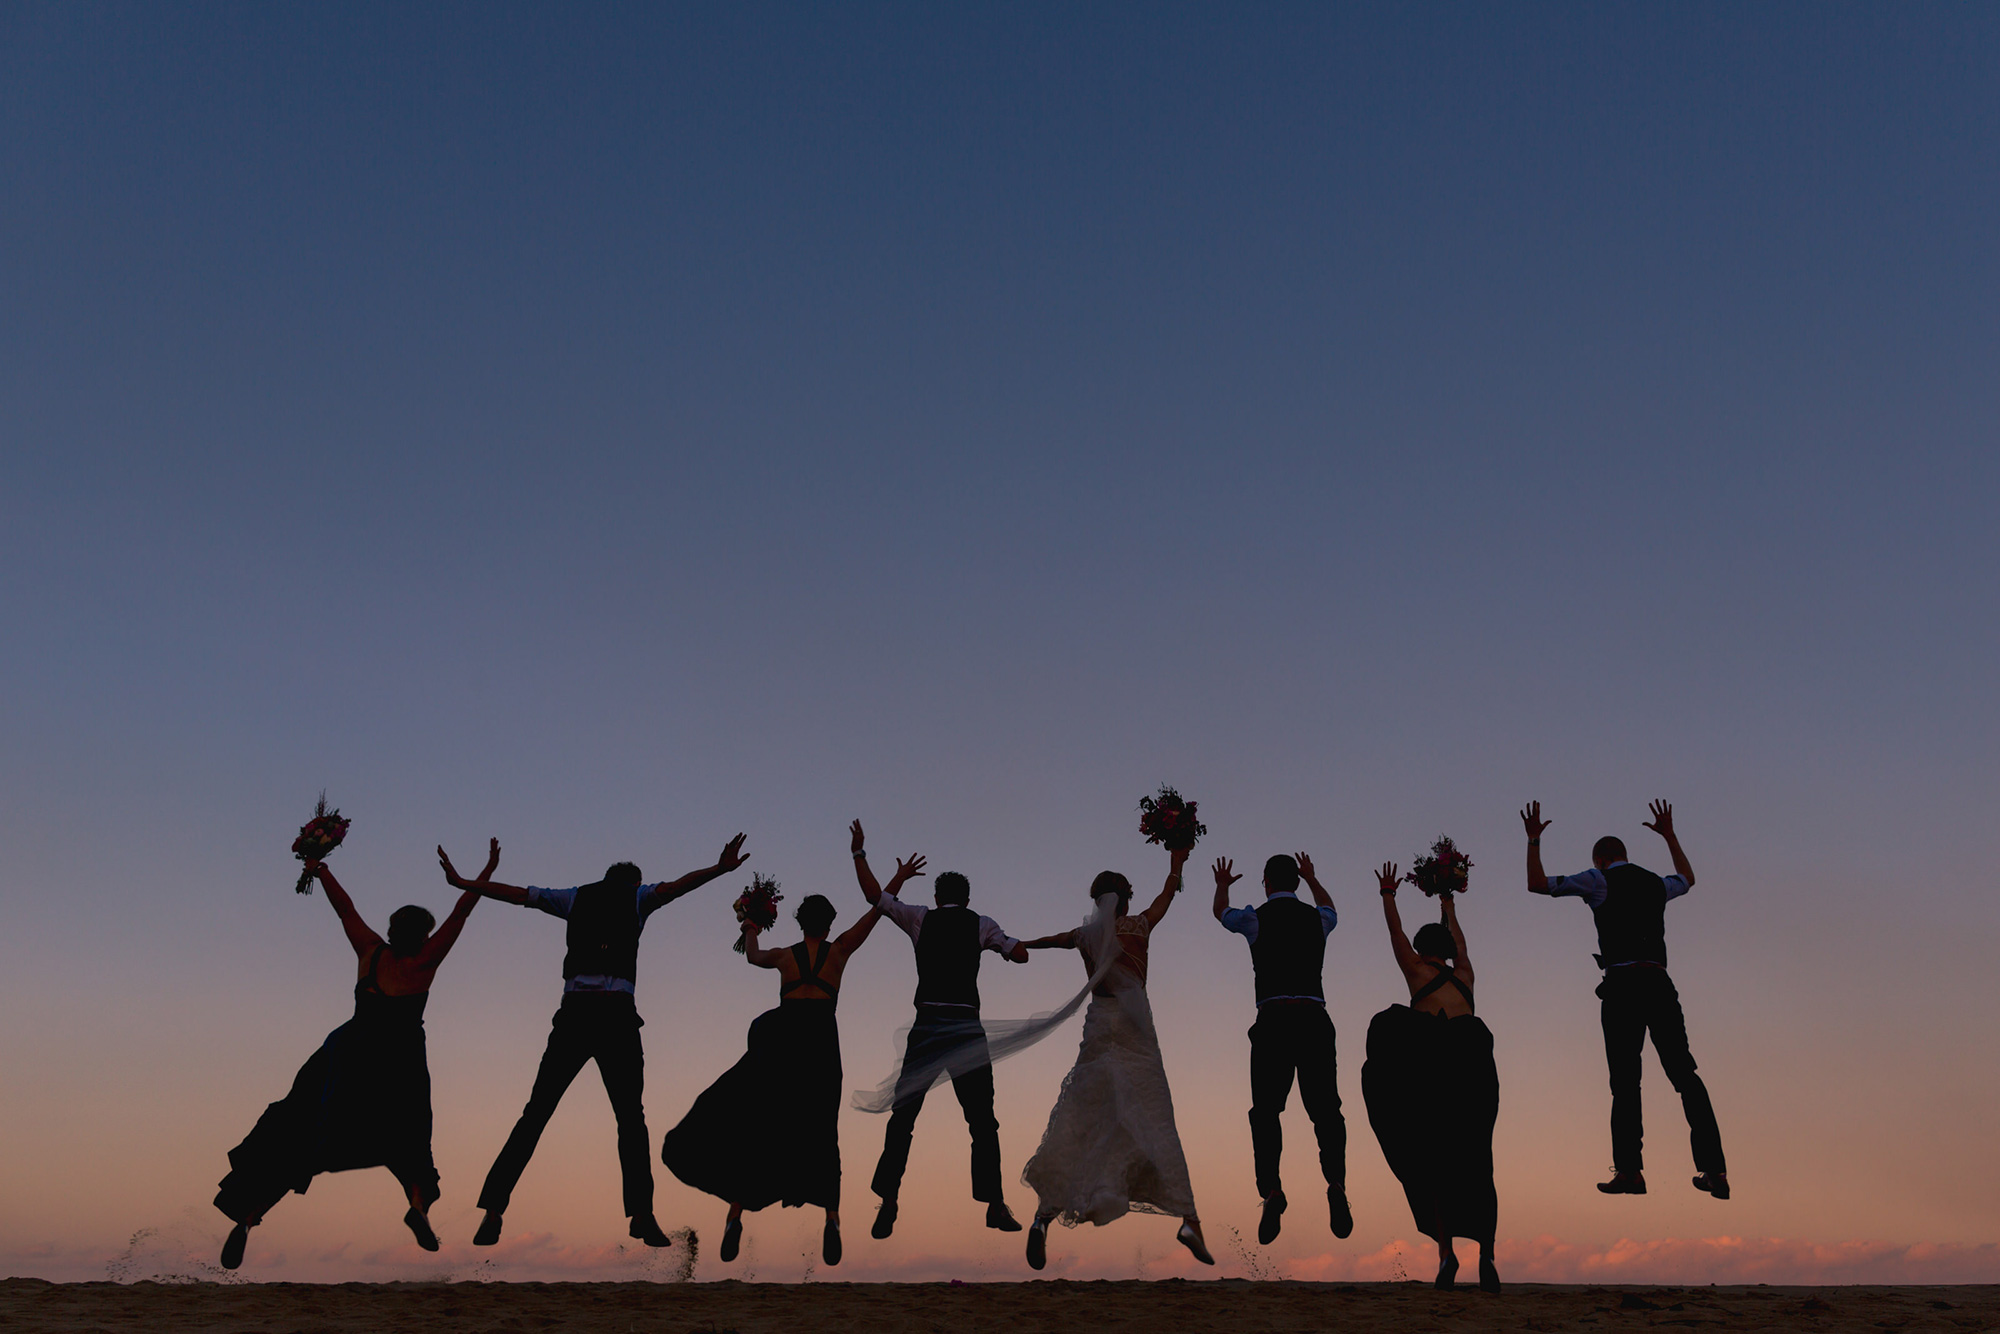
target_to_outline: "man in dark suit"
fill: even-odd
[[[1309,856],[1271,856],[1264,869],[1265,902],[1255,908],[1229,906],[1229,887],[1238,879],[1228,858],[1215,862],[1214,914],[1225,928],[1247,939],[1255,971],[1257,1017],[1250,1031],[1252,1102],[1250,1114],[1257,1189],[1263,1201],[1258,1240],[1267,1246],[1278,1236],[1287,1203],[1279,1176],[1282,1141],[1281,1115],[1296,1077],[1302,1102],[1315,1127],[1333,1234],[1344,1239],[1352,1233],[1353,1222],[1345,1190],[1345,1125],[1337,1089],[1335,1029],[1326,1011],[1322,974],[1326,938],[1338,924],[1333,902],[1316,877]],[[1316,907],[1301,902],[1296,893],[1302,878],[1311,890]]]
[[[1597,1185],[1606,1194],[1644,1194],[1641,1077],[1643,1044],[1649,1032],[1666,1075],[1680,1094],[1690,1129],[1696,1188],[1722,1201],[1730,1197],[1725,1158],[1712,1102],[1691,1055],[1682,1006],[1665,964],[1664,910],[1667,903],[1689,892],[1696,879],[1674,830],[1671,804],[1655,800],[1650,807],[1654,820],[1645,824],[1665,839],[1676,873],[1663,878],[1630,862],[1622,840],[1608,835],[1594,844],[1591,869],[1574,875],[1549,877],[1543,869],[1539,839],[1551,822],[1541,819],[1539,802],[1532,802],[1520,812],[1527,835],[1526,872],[1530,892],[1582,898],[1593,909],[1599,943],[1601,1018],[1612,1092],[1613,1178]]]

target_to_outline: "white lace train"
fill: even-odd
[[[1025,1167],[1022,1180],[1038,1193],[1041,1217],[1054,1213],[1066,1225],[1109,1223],[1133,1210],[1185,1218],[1196,1213],[1191,1184],[1148,1000],[1142,986],[1116,969],[1111,974],[1114,996],[1092,996],[1075,1067],[1066,1077],[1038,1150]]]

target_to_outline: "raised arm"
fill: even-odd
[[[851,825],[851,851],[858,883],[866,901],[872,906],[877,904],[883,890],[868,864],[864,849],[865,835],[860,821],[856,819]]]
[[[729,841],[713,865],[688,872],[675,880],[657,885],[651,893],[661,907],[711,881],[736,869],[748,860],[748,855],[741,851],[747,835],[740,832]]]
[[[324,862],[314,862],[307,865],[326,891],[326,896],[336,913],[347,937],[358,957],[364,957],[372,949],[382,945],[382,939],[362,920],[351,899]]]
[[[1334,907],[1333,901],[1316,876],[1311,858],[1305,852],[1299,852],[1295,858],[1299,868],[1301,878],[1308,886],[1318,906],[1324,908]]]
[[[1644,823],[1646,827],[1661,835],[1666,842],[1672,859],[1675,871],[1691,888],[1695,882],[1695,875],[1678,839],[1673,823],[1673,814],[1671,804],[1661,800],[1654,800],[1649,807],[1655,820]]]
[[[1454,942],[1456,967],[1469,986],[1473,977],[1473,971],[1468,958],[1465,938],[1457,917],[1454,895],[1448,892],[1440,895],[1442,920],[1449,930]]]
[[[1527,835],[1526,864],[1527,887],[1530,892],[1548,894],[1548,877],[1544,869],[1540,851],[1540,841],[1542,833],[1553,822],[1542,820],[1539,802],[1534,800],[1519,812]]]
[[[1157,927],[1168,911],[1174,898],[1183,886],[1183,867],[1189,855],[1190,849],[1176,849],[1171,851],[1170,869],[1160,894],[1142,914],[1149,924],[1149,928]]]
[[[448,884],[455,888],[517,905],[525,905],[529,896],[526,888],[490,881],[491,870],[497,865],[498,853],[497,839],[491,840],[488,867],[477,880],[468,881],[457,873],[451,860],[440,844],[436,852]]]
[[[1231,885],[1241,878],[1240,874],[1233,873],[1233,863],[1228,858],[1218,858],[1214,865],[1215,889],[1213,903],[1213,914],[1219,922],[1229,908],[1229,892]]]
[[[1400,869],[1395,863],[1385,863],[1377,872],[1378,886],[1393,953],[1399,967],[1407,976],[1419,964],[1419,957],[1410,944],[1401,922],[1396,896],[1400,878]]]
[[[908,880],[926,875],[924,868],[927,860],[923,855],[914,855],[907,859],[897,858],[897,867],[888,885],[882,888],[881,892],[891,897],[899,897],[901,888]]]
[[[760,930],[755,923],[746,920],[741,927],[745,948],[745,957],[752,966],[770,969],[778,968],[780,959],[787,952],[782,949],[763,949],[759,947]]]
[[[1073,949],[1077,947],[1079,931],[1074,928],[1068,931],[1019,942],[1023,948],[1029,950],[1054,948]]]
[[[843,959],[847,958],[862,945],[882,918],[882,911],[878,900],[858,921],[834,940],[833,945],[834,956]]]
[[[470,913],[482,896],[478,891],[469,889],[462,893],[450,914],[425,943],[416,960],[419,966],[434,971],[443,961],[455,944],[465,925]]]

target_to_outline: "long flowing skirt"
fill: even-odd
[[[1106,1224],[1133,1210],[1182,1217],[1194,1215],[1195,1202],[1149,1005],[1142,989],[1131,987],[1113,996],[1092,996],[1076,1063],[1065,1079],[1038,1150],[1025,1167],[1022,1179],[1039,1195],[1039,1214],[1055,1213],[1065,1224]]]
[[[1497,1117],[1499,1090],[1491,1032],[1477,1016],[1444,1018],[1397,1004],[1375,1015],[1368,1031],[1362,1086],[1369,1119],[1388,1163],[1402,1185],[1417,1228],[1435,1240],[1457,1237],[1490,1240],[1496,1227],[1497,1200],[1493,1178],[1492,1134]]]
[[[289,1191],[305,1193],[316,1174],[384,1166],[428,1204],[439,1197],[439,1177],[433,1156],[431,1090],[420,995],[416,1009],[362,1005],[354,1018],[334,1030],[298,1072],[286,1097],[268,1105],[247,1137],[229,1153],[231,1170],[220,1184],[215,1203],[224,1214],[240,1222],[254,1222]]]
[[[751,1211],[776,1203],[838,1208],[840,1192],[838,1124],[842,1079],[839,1038],[834,1004],[825,1001],[792,1000],[757,1017],[750,1027],[745,1055],[703,1092],[663,1140],[662,1161],[684,1183]]]

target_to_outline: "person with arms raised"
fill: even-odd
[[[1345,1190],[1346,1129],[1337,1087],[1335,1030],[1326,1009],[1323,980],[1325,942],[1339,920],[1333,902],[1315,876],[1311,859],[1302,852],[1296,858],[1277,854],[1267,860],[1263,873],[1264,903],[1254,908],[1229,906],[1229,887],[1240,878],[1227,858],[1216,861],[1213,913],[1226,929],[1246,937],[1255,973],[1257,1016],[1250,1031],[1252,1103],[1250,1114],[1256,1182],[1262,1205],[1258,1234],[1260,1244],[1268,1245],[1278,1236],[1287,1202],[1281,1182],[1282,1114],[1296,1077],[1302,1102],[1314,1126],[1334,1236],[1344,1239],[1352,1234],[1353,1222]],[[1309,886],[1316,904],[1310,907],[1296,897],[1301,879]]]
[[[1532,802],[1520,812],[1527,836],[1526,871],[1529,892],[1557,897],[1579,897],[1592,908],[1599,942],[1596,960],[1604,975],[1597,989],[1612,1096],[1613,1177],[1597,1187],[1606,1194],[1645,1194],[1647,1189],[1643,1173],[1642,1049],[1648,1034],[1667,1077],[1681,1096],[1690,1131],[1696,1188],[1721,1201],[1731,1198],[1726,1163],[1713,1105],[1690,1050],[1682,1005],[1668,972],[1663,920],[1666,904],[1690,891],[1696,878],[1675,831],[1671,804],[1655,800],[1650,806],[1654,819],[1644,825],[1664,838],[1676,873],[1664,878],[1629,861],[1624,843],[1614,835],[1598,839],[1592,850],[1592,868],[1577,874],[1551,877],[1545,873],[1540,851],[1541,835],[1552,823],[1541,818],[1540,802]]]
[[[871,1235],[878,1240],[892,1235],[916,1120],[930,1088],[939,1078],[950,1078],[971,1135],[972,1198],[987,1205],[986,1226],[1011,1233],[1022,1229],[1005,1202],[990,1050],[981,1020],[977,981],[981,955],[989,950],[1019,964],[1028,961],[1028,950],[990,919],[969,909],[969,881],[961,873],[945,872],[935,879],[935,908],[903,902],[898,891],[912,877],[922,875],[923,857],[900,861],[888,888],[879,884],[867,861],[861,823],[851,825],[851,850],[858,882],[867,902],[912,938],[917,963],[916,1019],[908,1034],[883,1148],[871,1185],[881,1201]]]
[[[427,1212],[441,1192],[432,1149],[432,1112],[423,1015],[434,976],[457,940],[480,894],[468,886],[441,927],[422,906],[408,905],[391,914],[386,942],[362,919],[349,895],[323,862],[309,861],[304,870],[321,884],[359,961],[353,1017],[331,1033],[298,1073],[288,1096],[268,1106],[248,1136],[229,1155],[231,1170],[222,1181],[214,1205],[236,1224],[225,1240],[220,1263],[229,1270],[242,1265],[249,1231],[286,1192],[305,1193],[315,1174],[385,1165],[394,1174],[410,1204],[404,1220],[424,1250],[440,1249]],[[493,839],[482,881],[496,868],[501,848]]]
[[[562,1097],[585,1064],[595,1060],[614,1111],[628,1234],[653,1247],[671,1244],[653,1216],[654,1185],[643,1105],[644,1056],[634,992],[638,946],[645,921],[660,907],[744,864],[741,832],[727,843],[717,862],[667,882],[646,885],[636,864],[614,863],[599,882],[563,889],[463,881],[440,846],[438,855],[448,883],[513,904],[533,907],[568,921],[563,996],[526,1106],[489,1172],[477,1204],[485,1213],[473,1240],[476,1245],[496,1245],[511,1195]]]

